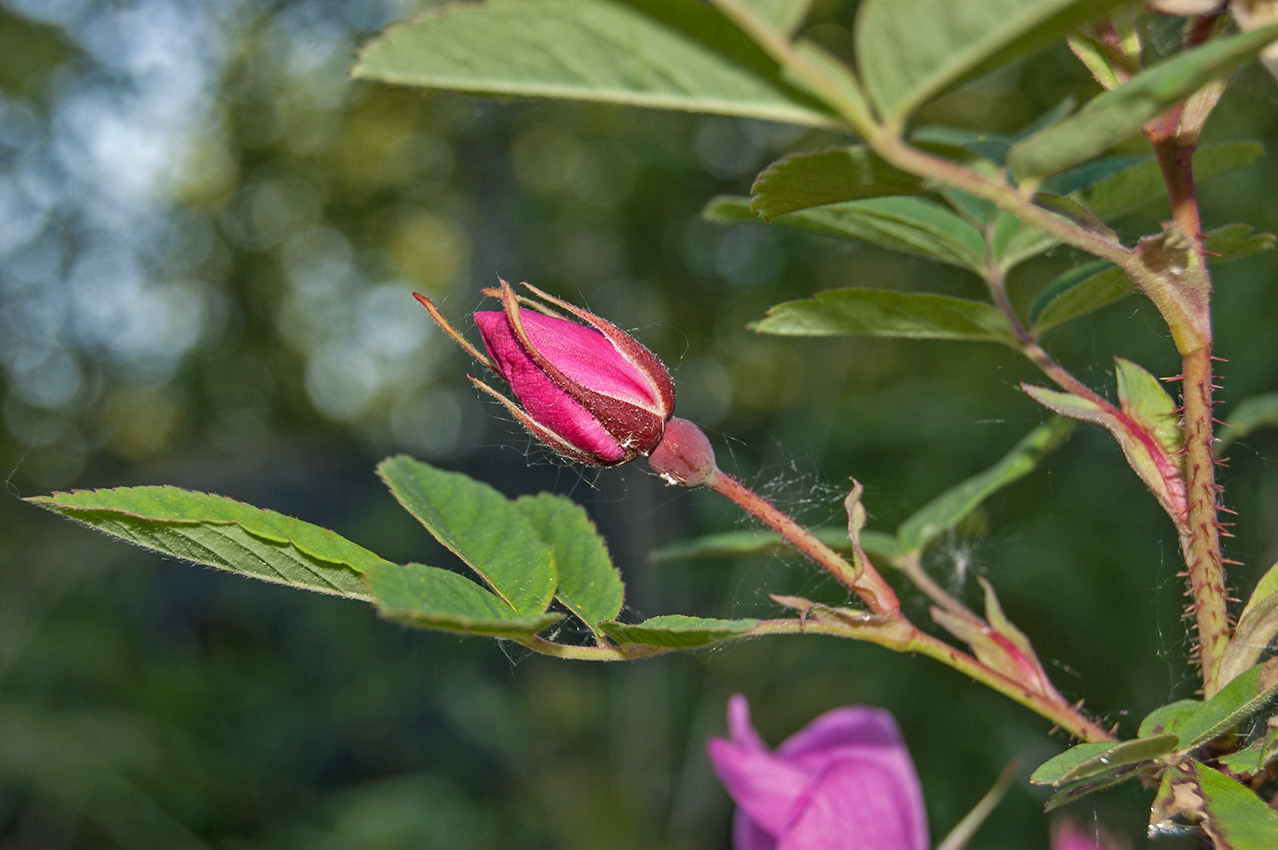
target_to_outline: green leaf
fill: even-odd
[[[1063,777],[1082,764],[1114,747],[1115,743],[1111,741],[1081,743],[1055,756],[1042,764],[1031,774],[1030,781],[1035,784],[1044,785],[1056,785],[1061,783]]]
[[[1221,677],[1228,681],[1255,665],[1272,640],[1278,635],[1278,562],[1265,573],[1256,586],[1239,618],[1238,624],[1224,654],[1221,664]]]
[[[1278,757],[1278,729],[1272,729],[1259,740],[1243,749],[1219,757],[1220,764],[1234,774],[1254,776],[1260,773]]]
[[[520,616],[503,600],[468,578],[446,570],[417,564],[399,565],[384,563],[369,570],[367,577],[368,588],[380,613],[384,616],[422,627],[497,637],[513,637],[530,636],[559,620],[562,615],[553,612],[531,616]]]
[[[610,559],[606,546],[584,509],[565,497],[542,493],[535,497],[527,496],[517,499],[515,505],[530,522],[543,542],[553,548],[558,575],[556,598],[583,621],[597,636],[601,636],[600,623],[612,620],[619,614],[624,600],[624,586],[619,572]]]
[[[1185,509],[1186,495],[1180,460],[1167,452],[1146,428],[1134,419],[1105,402],[1092,400],[1068,393],[1022,384],[1022,389],[1041,404],[1059,414],[1101,425],[1113,434],[1132,468],[1144,482],[1170,516],[1179,518]]]
[[[1234,678],[1211,699],[1204,703],[1195,711],[1174,717],[1164,724],[1165,732],[1179,736],[1181,752],[1189,752],[1232,730],[1241,723],[1269,707],[1278,697],[1278,684],[1272,685],[1263,691],[1259,688],[1264,665],[1257,665]]]
[[[1059,778],[1055,784],[1064,785],[1083,780],[1114,776],[1175,752],[1179,741],[1175,734],[1163,734],[1146,738],[1139,738],[1118,743],[1078,764]]]
[[[665,615],[648,619],[638,624],[604,623],[602,627],[606,634],[622,645],[646,646],[675,649],[691,649],[742,637],[758,625],[758,621],[751,619],[730,620],[694,617],[682,615]]]
[[[352,72],[357,78],[483,95],[557,98],[736,116],[815,126],[836,126],[838,121],[813,99],[782,80],[778,66],[719,11],[687,0],[491,0],[485,3],[461,3],[442,6],[413,21],[392,27],[364,47]]]
[[[1219,440],[1218,451],[1223,452],[1226,448],[1260,428],[1278,426],[1278,393],[1268,393],[1246,399],[1233,408],[1228,417],[1229,424],[1221,428],[1218,436]]]
[[[951,211],[936,203],[921,198],[897,196],[833,204],[776,216],[771,224],[806,230],[833,237],[868,242],[882,247],[981,272],[985,250],[984,238],[978,230]],[[756,218],[745,200],[721,196],[712,200],[703,211],[703,216],[713,221],[735,221]]]
[[[1123,270],[1104,261],[1097,261],[1079,266],[1064,273],[1045,288],[1032,304],[1030,309],[1031,331],[1036,336],[1054,327],[1099,309],[1135,293],[1136,289]]]
[[[1100,220],[1109,221],[1148,203],[1166,200],[1166,188],[1158,164],[1150,156],[1121,156],[1090,162],[1046,180],[1041,187],[1043,192],[1069,196]],[[1213,177],[1251,165],[1265,151],[1259,142],[1232,142],[1201,148],[1194,157],[1195,181],[1200,184]],[[995,240],[995,253],[1004,269],[1008,269],[1059,244],[1055,239],[1036,229],[1023,224],[1008,213],[1000,213],[1000,219],[1016,223],[1005,238]],[[1239,234],[1220,228],[1213,232],[1218,240],[1236,241]],[[1249,253],[1269,246],[1246,246]],[[1231,225],[1241,229],[1247,225]]]
[[[1203,704],[1200,700],[1184,699],[1161,706],[1148,714],[1141,722],[1138,732],[1138,737],[1145,738],[1163,734],[1170,724],[1179,723],[1200,708]]]
[[[1115,358],[1118,396],[1122,410],[1151,435],[1169,456],[1177,454],[1184,446],[1184,438],[1175,404],[1158,379],[1140,366],[1123,358]]]
[[[951,0],[863,0],[858,10],[854,38],[858,64],[869,98],[886,120],[899,121],[919,105],[960,80],[1046,44],[1117,5],[1113,0],[980,0],[974,3]]]
[[[1066,439],[1075,424],[1062,416],[1034,429],[1017,443],[1010,452],[992,466],[941,494],[907,519],[897,530],[897,544],[900,551],[905,552],[920,549],[967,516],[992,494],[1030,473],[1040,462]]]
[[[1251,225],[1237,223],[1212,229],[1204,234],[1204,248],[1210,252],[1207,257],[1209,265],[1217,265],[1264,251],[1272,250],[1278,242],[1278,237],[1271,233],[1257,232]]]
[[[1192,764],[1203,794],[1205,819],[1203,826],[1218,850],[1270,850],[1278,846],[1278,814],[1257,797],[1255,793],[1218,771],[1196,762]]]
[[[1166,200],[1166,185],[1156,161],[1147,157],[1140,157],[1141,161],[1099,180],[1068,189],[1055,185],[1057,181],[1075,172],[1060,175],[1044,184],[1044,190],[1067,194],[1079,189],[1077,199],[1102,220],[1110,221],[1147,203]],[[1197,151],[1193,157],[1194,177],[1196,183],[1242,168],[1251,167],[1264,153],[1263,144],[1253,141],[1242,141],[1205,146]],[[1131,161],[1129,157],[1113,158],[1117,162]],[[1089,166],[1081,166],[1078,172]]]
[[[1062,786],[1050,797],[1045,805],[1045,811],[1049,812],[1068,804],[1088,795],[1114,786],[1135,778],[1139,775],[1138,766],[1133,766],[1117,774],[1082,780]]]
[[[1230,72],[1234,67],[1251,58],[1278,36],[1278,24],[1236,35],[1215,39],[1200,47],[1184,51],[1141,72],[1121,86],[1100,95],[1088,103],[1076,114],[1014,145],[1009,152],[1008,161],[1014,174],[1023,181],[1049,176],[1097,156],[1140,130],[1144,123],[1213,80]]]
[[[1010,344],[1014,338],[1005,316],[991,304],[929,293],[908,293],[871,289],[841,289],[817,293],[812,299],[784,302],[769,309],[766,317],[754,325],[754,329],[762,333],[793,336],[865,335],[891,337],[1002,342]]]
[[[794,211],[841,202],[887,196],[912,194],[923,191],[921,180],[888,164],[864,145],[847,148],[787,156],[775,162],[759,174],[751,189],[752,195],[751,208],[765,220]]]
[[[788,544],[779,534],[761,530],[743,530],[708,535],[668,545],[651,553],[650,561],[660,562],[701,558],[731,557],[775,552],[786,548]],[[862,531],[860,537],[861,548],[868,553],[890,558],[897,554],[896,538],[892,535],[875,531]],[[824,543],[837,551],[845,553],[852,551],[847,528],[819,527],[808,530]]]
[[[377,466],[378,472],[397,500],[425,526],[435,538],[480,575],[498,595],[519,615],[537,615],[547,610],[555,590],[557,579],[553,551],[541,539],[522,511],[493,488],[459,473],[446,472],[406,456],[396,456],[383,461]]]
[[[151,550],[198,563],[289,586],[353,598],[368,598],[360,574],[385,562],[379,556],[329,530],[272,511],[261,509],[224,497],[165,486],[148,486],[66,492],[27,500],[93,528]]]
[[[737,8],[764,24],[768,29],[786,36],[793,34],[808,13],[812,0],[715,0],[716,4],[726,11],[730,12]]]

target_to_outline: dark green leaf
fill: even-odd
[[[1193,765],[1203,794],[1205,818],[1204,827],[1218,850],[1272,850],[1278,846],[1278,814],[1247,788],[1216,770],[1196,762]]]
[[[384,616],[422,627],[497,637],[530,636],[559,620],[562,616],[556,612],[521,617],[503,600],[468,578],[449,571],[418,564],[399,565],[384,563],[369,570],[366,577],[369,590],[380,613]]]
[[[1180,739],[1174,734],[1163,734],[1146,738],[1139,738],[1118,743],[1078,764],[1058,779],[1054,784],[1066,785],[1080,781],[1115,776],[1131,767],[1138,766],[1175,752]]]
[[[1034,429],[1017,443],[1010,452],[991,467],[946,491],[911,516],[897,529],[898,550],[905,552],[923,548],[933,539],[958,523],[992,494],[1025,476],[1068,437],[1075,424],[1062,416]]]
[[[1148,714],[1142,721],[1139,727],[1138,735],[1141,739],[1163,734],[1167,730],[1169,724],[1180,722],[1185,718],[1199,709],[1202,705],[1202,701],[1190,699],[1177,701],[1161,706]]]
[[[1278,239],[1274,234],[1256,231],[1251,225],[1238,223],[1212,229],[1204,234],[1204,247],[1209,253],[1207,258],[1210,265],[1217,265],[1257,253],[1273,249]]]
[[[1213,80],[1228,73],[1239,64],[1251,58],[1278,36],[1278,24],[1236,35],[1215,39],[1200,47],[1184,51],[1143,71],[1124,84],[1093,99],[1076,114],[1014,145],[1009,152],[1008,161],[1015,175],[1023,181],[1046,177],[1093,158],[1141,129],[1144,123]]]
[[[1137,777],[1139,773],[1139,765],[1130,765],[1117,774],[1082,780],[1064,785],[1057,790],[1048,800],[1045,806],[1045,811],[1049,812],[1068,804],[1088,795],[1114,786]]]
[[[397,500],[425,526],[440,542],[480,575],[498,595],[519,615],[537,615],[547,610],[557,585],[554,555],[519,509],[496,490],[463,474],[446,472],[404,455],[383,460],[378,466],[378,472]]]
[[[1278,757],[1278,729],[1269,731],[1253,744],[1233,753],[1220,756],[1219,760],[1222,766],[1235,774],[1254,776],[1260,773]]]
[[[808,125],[836,125],[837,121],[814,100],[783,81],[775,63],[719,11],[685,0],[493,0],[489,2],[444,5],[411,22],[393,27],[364,47],[352,73],[357,77],[392,83],[487,95],[558,98],[737,116]]]
[[[1166,199],[1166,188],[1158,164],[1149,156],[1125,156],[1108,158],[1085,164],[1045,181],[1042,188],[1045,193],[1067,195],[1098,220],[1109,221],[1150,202]],[[1195,179],[1198,183],[1239,168],[1250,166],[1263,152],[1263,146],[1256,142],[1237,142],[1204,147],[1194,156]],[[1054,239],[1034,228],[1022,224],[1008,213],[1002,213],[1000,217],[1016,224],[1005,236],[995,235],[995,253],[1004,269],[1008,269],[1059,244]],[[1213,232],[1221,243],[1238,243],[1238,248],[1250,253],[1269,246],[1244,244],[1241,232],[1226,232],[1229,228],[1220,228]],[[1231,228],[1242,228],[1246,225],[1231,225]],[[1257,235],[1255,239],[1264,240],[1265,236]]]
[[[858,64],[869,98],[886,120],[899,121],[922,103],[964,78],[1053,41],[1088,20],[1119,4],[1113,0],[981,0],[972,3],[953,0],[863,0],[858,10],[854,38]]]
[[[1263,691],[1259,689],[1263,667],[1258,665],[1237,676],[1196,711],[1170,719],[1163,725],[1166,732],[1178,735],[1181,741],[1180,751],[1188,752],[1232,730],[1240,724],[1268,707],[1278,698],[1278,684],[1273,685]]]
[[[1102,741],[1104,742],[1091,742],[1079,744],[1055,756],[1041,765],[1031,774],[1030,782],[1041,785],[1058,785],[1063,777],[1078,766],[1116,746],[1114,742]]]
[[[743,530],[708,535],[666,546],[653,552],[649,559],[655,562],[682,560],[701,557],[712,558],[769,553],[786,548],[788,544],[779,534],[761,530]],[[890,558],[897,554],[896,540],[894,536],[878,531],[862,531],[860,537],[862,549],[868,553]],[[846,553],[852,551],[847,528],[818,527],[808,530],[824,543],[837,551]]]
[[[915,197],[886,197],[836,204],[779,215],[771,220],[772,224],[806,230],[834,237],[868,242],[882,247],[981,272],[983,268],[984,239],[980,232],[954,213],[936,203]],[[745,199],[720,196],[713,199],[703,211],[703,216],[714,221],[758,220]]]
[[[1118,157],[1083,166],[1047,181],[1043,190],[1067,194],[1079,190],[1078,200],[1101,219],[1109,221],[1150,202],[1166,200],[1166,186],[1157,163],[1147,156],[1116,173],[1070,188],[1058,182],[1079,172],[1108,163],[1131,162],[1131,157]],[[1264,152],[1263,144],[1252,141],[1241,141],[1205,146],[1196,152],[1193,159],[1195,181],[1200,182],[1242,168],[1250,167]]]
[[[1083,265],[1062,274],[1035,299],[1030,309],[1031,333],[1038,335],[1058,325],[1087,314],[1124,298],[1137,291],[1123,270],[1102,260]]]
[[[68,492],[28,500],[83,524],[144,547],[179,558],[294,587],[356,598],[368,598],[359,574],[384,562],[380,557],[329,530],[284,515],[219,496],[162,486],[150,486]]]
[[[788,156],[774,163],[760,173],[752,188],[751,208],[765,220],[794,211],[841,202],[896,195],[905,195],[922,192],[922,184],[919,178],[894,168],[865,146],[854,147]]]
[[[1270,393],[1245,399],[1232,409],[1227,418],[1228,425],[1222,427],[1218,435],[1220,442],[1217,450],[1222,452],[1233,443],[1240,440],[1259,428],[1278,426],[1278,393]]]
[[[740,637],[748,633],[758,624],[758,620],[748,619],[730,620],[673,615],[665,615],[648,619],[638,624],[604,623],[602,627],[606,634],[620,644],[677,649],[687,649],[700,647]]]
[[[1006,317],[994,307],[986,303],[927,293],[908,293],[870,289],[841,289],[818,293],[811,299],[781,303],[769,309],[766,317],[753,326],[759,332],[781,335],[804,336],[863,335],[912,338],[987,341],[1010,343],[1014,339]]]
[[[584,509],[565,497],[542,493],[535,497],[520,497],[515,503],[532,525],[542,540],[554,550],[558,576],[556,598],[598,635],[602,634],[599,627],[600,622],[613,620],[620,612],[624,599],[624,586],[619,572],[611,561],[604,541],[599,535]]]

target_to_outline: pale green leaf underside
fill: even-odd
[[[838,123],[813,100],[781,81],[777,66],[720,12],[687,0],[491,0],[485,3],[461,3],[445,6],[416,20],[390,28],[363,49],[352,72],[355,77],[474,94],[558,98],[745,117],[816,126]]]
[[[1118,3],[1113,0],[987,0],[964,2],[954,0],[864,0],[858,11],[854,36],[858,65],[869,98],[885,119],[898,119],[953,84],[979,70],[1050,41]]]
[[[1079,112],[1014,145],[1009,152],[1008,161],[1014,174],[1024,181],[1055,174],[1099,155],[1119,142],[1140,131],[1143,124],[1173,104],[1252,57],[1278,36],[1278,24],[1214,40],[1201,47],[1185,51],[1146,69],[1118,88],[1105,92],[1085,105]]]
[[[554,555],[519,509],[495,489],[460,473],[446,472],[404,455],[383,460],[378,466],[379,473],[398,501],[423,524],[432,535],[483,578],[496,593],[519,615],[536,615],[546,611],[554,594],[557,581]]]
[[[1014,338],[1005,316],[991,304],[929,293],[909,293],[871,289],[841,289],[818,293],[810,299],[782,303],[770,308],[765,318],[754,325],[754,329],[763,333],[792,336],[864,335],[907,338],[1001,342],[1010,344]]]
[[[1010,452],[991,467],[946,491],[909,517],[897,530],[898,551],[905,552],[920,549],[966,517],[991,495],[1033,471],[1041,461],[1067,438],[1075,423],[1068,419],[1059,417],[1046,424],[1037,427],[1019,441]]]
[[[1238,404],[1226,417],[1228,424],[1220,429],[1218,436],[1220,441],[1217,448],[1220,453],[1230,445],[1242,439],[1259,428],[1278,426],[1278,393],[1269,393],[1248,398]]]
[[[956,214],[934,202],[918,197],[898,197],[877,198],[828,205],[776,216],[770,220],[770,224],[806,230],[831,237],[868,242],[889,249],[981,272],[985,250],[984,238],[979,231]],[[749,199],[721,196],[711,200],[703,211],[703,216],[712,221],[759,221],[759,217],[751,210]]]
[[[1179,738],[1173,734],[1163,734],[1145,738],[1139,738],[1117,743],[1081,762],[1061,776],[1055,783],[1059,785],[1116,774],[1126,768],[1166,756],[1176,751]]]
[[[620,644],[677,649],[686,649],[704,646],[744,636],[758,624],[758,620],[748,619],[731,620],[674,615],[665,615],[648,619],[638,624],[604,623],[602,627],[606,634]]]
[[[1216,847],[1231,850],[1270,850],[1278,846],[1278,814],[1261,800],[1255,793],[1224,774],[1195,761],[1193,765],[1203,794],[1205,819],[1204,827],[1213,840]]]
[[[599,627],[600,623],[613,620],[620,612],[624,601],[624,586],[619,572],[610,559],[606,546],[584,509],[563,496],[542,493],[517,499],[515,505],[529,521],[543,542],[554,550],[558,576],[556,598],[598,635],[602,634]]]
[[[726,9],[733,6],[739,7],[754,18],[765,24],[769,30],[788,36],[793,33],[806,16],[813,0],[716,0],[716,5]]]
[[[1105,752],[1114,746],[1114,742],[1090,742],[1077,745],[1057,755],[1042,764],[1031,774],[1030,781],[1036,784],[1054,785],[1060,782],[1062,778],[1076,767]]]
[[[163,486],[148,486],[58,493],[48,497],[35,497],[28,500],[96,529],[154,551],[198,563],[289,586],[355,598],[368,597],[359,574],[385,562],[375,554],[329,530],[268,510],[264,510],[224,497]]]
[[[1239,619],[1235,632],[1227,648],[1221,667],[1222,677],[1231,677],[1257,663],[1261,655],[1278,634],[1278,564],[1274,564],[1262,577],[1254,589]]]
[[[530,636],[559,620],[562,615],[554,612],[529,616],[517,615],[506,602],[468,578],[446,570],[417,564],[400,565],[385,563],[370,570],[366,576],[369,590],[380,613],[384,616],[427,628],[498,637]]]

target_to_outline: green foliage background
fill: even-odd
[[[775,611],[767,591],[839,599],[836,589],[791,555],[650,564],[654,547],[740,523],[726,502],[668,489],[641,467],[585,473],[549,458],[465,383],[466,359],[410,301],[416,288],[461,322],[496,276],[529,281],[629,326],[673,367],[683,415],[714,430],[722,463],[810,523],[837,522],[849,476],[864,482],[871,527],[890,530],[933,495],[995,461],[1045,415],[1016,385],[1036,375],[1010,351],[992,345],[884,340],[796,340],[758,336],[744,328],[771,304],[835,286],[870,285],[980,297],[978,279],[956,269],[762,225],[703,223],[698,211],[713,194],[746,192],[755,173],[783,152],[838,144],[836,135],[769,124],[634,110],[437,96],[345,80],[354,45],[409,7],[388,2],[86,3],[0,5],[0,172],[10,200],[0,206],[1,461],[9,491],[0,502],[0,833],[10,847],[726,848],[729,804],[703,757],[706,737],[722,733],[726,695],[746,692],[764,736],[775,742],[836,704],[879,703],[897,714],[923,776],[934,838],[945,835],[1017,752],[1032,766],[1055,751],[1040,719],[934,663],[830,639],[773,638],[706,653],[609,666],[556,661],[378,621],[370,608],[169,562],[72,527],[15,498],[64,488],[164,483],[211,491],[324,524],[392,559],[444,564],[445,555],[375,480],[375,461],[398,451],[470,473],[508,493],[567,492],[590,509],[624,573],[633,617],[676,612],[741,618]],[[1061,690],[1128,733],[1151,707],[1191,693],[1174,531],[1103,432],[1083,427],[1040,471],[994,498],[979,520],[929,553],[931,572],[975,601],[979,573],[993,580],[1008,613],[1031,637]],[[1263,254],[1220,269],[1217,320],[1224,406],[1277,387],[1275,259]],[[1094,85],[1062,45],[967,85],[926,109],[926,122],[1011,131]],[[1150,305],[1129,300],[1056,331],[1048,346],[1071,370],[1104,387],[1116,353],[1165,376],[1178,369],[1165,329]],[[1277,440],[1270,431],[1234,447],[1222,478],[1240,521],[1228,546],[1240,597],[1278,554]],[[1278,139],[1278,90],[1260,68],[1244,68],[1208,126],[1207,140]],[[1273,160],[1202,187],[1207,227],[1241,221],[1278,231]],[[1019,784],[975,841],[975,848],[1047,846],[1040,794]],[[1143,847],[1142,792],[1130,788],[1074,806],[1075,818],[1099,818]],[[819,2],[807,27],[834,53],[850,56],[852,6]],[[1016,271],[1010,286],[1020,304],[1077,259],[1061,249]],[[1151,205],[1121,223],[1125,237],[1153,230],[1167,210]],[[926,621],[925,601],[907,593],[910,616]],[[135,136],[106,119],[133,116]]]

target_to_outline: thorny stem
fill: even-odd
[[[780,534],[800,551],[830,573],[860,597],[874,614],[893,616],[899,611],[900,605],[893,590],[866,559],[862,558],[860,565],[854,566],[776,507],[731,476],[716,470],[705,486],[724,496]]]

